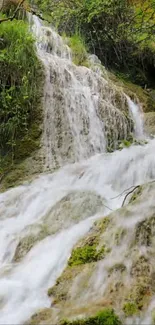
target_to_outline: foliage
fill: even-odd
[[[91,52],[96,53],[104,65],[112,70],[121,72],[127,75],[130,80],[144,87],[145,85],[153,87],[155,84],[154,72],[155,54],[154,38],[155,30],[155,0],[142,0],[140,1],[128,0],[52,0],[54,1],[47,0],[33,0],[45,15],[50,15],[52,23],[56,25],[60,32],[64,31],[69,35],[73,35],[78,31],[84,38]]]
[[[133,302],[126,302],[123,307],[124,312],[127,317],[131,316],[137,313],[138,311],[138,309],[135,303]]]
[[[97,252],[96,245],[86,245],[82,247],[78,247],[74,249],[68,263],[69,265],[70,266],[83,264],[97,261],[98,260],[103,258],[105,254],[105,248],[104,246],[99,250]]]
[[[77,34],[74,35],[68,39],[68,43],[72,51],[72,56],[73,62],[77,65],[84,65],[88,66],[87,55],[87,49],[85,43],[84,45],[84,40]]]
[[[121,322],[116,314],[115,314],[113,309],[104,309],[103,311],[99,312],[96,316],[84,319],[74,320],[76,321],[71,321],[63,320],[61,323],[61,325],[121,325]]]
[[[25,22],[18,20],[14,20],[11,22],[5,22],[0,25],[0,103],[0,156],[1,160],[8,156],[12,155],[12,161],[18,157],[17,147],[23,147],[31,142],[34,151],[34,142],[40,135],[39,122],[41,117],[40,102],[40,93],[42,77],[42,70],[40,62],[39,62],[35,53],[34,40]],[[21,149],[20,158],[24,158],[27,153],[28,149],[26,149],[26,153],[23,154]],[[36,120],[36,127],[33,125],[35,116]]]

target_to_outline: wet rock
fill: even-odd
[[[144,125],[145,131],[149,136],[153,135],[154,137],[155,133],[155,112],[147,112],[149,113],[145,113],[144,116]]]

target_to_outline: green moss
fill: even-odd
[[[123,310],[125,314],[127,317],[132,316],[133,316],[133,315],[138,313],[138,309],[135,303],[133,302],[126,302],[123,307]]]
[[[108,217],[106,217],[101,220],[95,222],[94,224],[95,228],[100,232],[98,233],[102,233],[105,232],[107,228],[110,223],[111,219]]]
[[[105,256],[106,250],[104,246],[99,250],[97,252],[96,245],[86,245],[83,247],[78,247],[74,249],[68,263],[69,266],[79,265],[82,264],[89,263],[97,261],[101,259]]]
[[[143,221],[139,222],[137,226],[136,227],[135,238],[135,242],[138,244],[147,246],[151,246],[153,238],[154,238],[155,232],[155,215],[152,216],[152,217]]]
[[[61,325],[104,325],[121,325],[121,322],[118,317],[115,313],[113,309],[104,309],[104,310],[100,312],[93,317],[82,319],[70,321],[66,320],[62,320],[60,324]]]

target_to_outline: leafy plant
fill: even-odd
[[[16,147],[24,137],[27,134],[29,134],[29,130],[34,120],[35,115],[37,123],[37,118],[40,113],[38,109],[40,101],[40,95],[42,75],[42,68],[35,52],[34,39],[29,31],[28,26],[24,21],[14,20],[11,22],[5,22],[0,25],[0,88],[0,156],[4,157],[11,153],[13,162],[17,155]]]

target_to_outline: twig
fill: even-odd
[[[136,186],[132,189],[134,190],[129,191],[126,195],[123,201],[122,206],[123,207],[128,196],[132,193],[141,186],[139,185]]]
[[[115,197],[112,197],[111,200],[115,199],[122,196],[123,194],[132,188],[136,186],[132,186],[126,189],[121,193]]]

